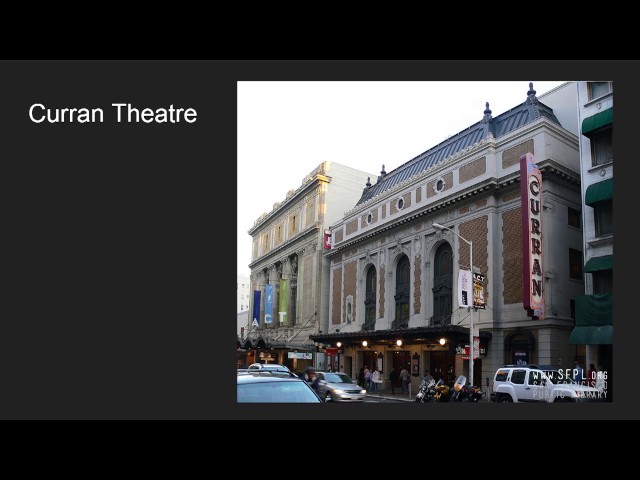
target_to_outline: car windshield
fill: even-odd
[[[278,382],[273,381],[269,382],[263,382],[243,384],[237,385],[237,402],[242,403],[319,403],[320,401],[316,394],[303,381],[288,381]]]
[[[325,376],[327,382],[332,383],[353,383],[351,379],[347,374],[341,373],[326,373]]]
[[[550,371],[544,371],[544,373],[549,379],[553,384],[575,384],[574,380],[569,377],[566,373],[566,371],[560,370],[552,370]]]

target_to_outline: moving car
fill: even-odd
[[[320,396],[328,400],[342,402],[363,402],[366,395],[366,390],[354,383],[352,379],[346,373],[340,372],[321,372],[315,371],[318,378]]]
[[[304,381],[290,372],[281,372],[266,369],[237,373],[237,403],[322,403],[322,401],[312,388]]]

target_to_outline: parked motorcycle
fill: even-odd
[[[458,402],[472,402],[476,403],[485,398],[486,392],[481,387],[466,385],[466,376],[462,375],[457,378],[457,379],[454,385],[454,392],[451,401]]]
[[[435,388],[434,401],[439,402],[449,402],[453,394],[453,389],[449,385],[445,384],[443,379],[441,379],[436,383]]]
[[[436,392],[435,387],[435,380],[432,378],[428,381],[423,378],[414,402],[425,403],[430,403],[434,401],[434,397]]]

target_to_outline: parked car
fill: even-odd
[[[597,389],[584,385],[577,384],[567,375],[565,370],[559,370],[548,367],[541,367],[537,365],[505,365],[497,370],[495,374],[491,396],[492,401],[504,403],[519,402],[570,402],[593,401],[603,401],[604,397]]]
[[[289,368],[283,365],[277,364],[268,364],[254,363],[248,366],[248,371],[265,370],[279,371],[284,372],[290,372]]]
[[[249,371],[237,374],[237,403],[322,403],[321,399],[311,387],[304,381],[290,372],[284,372],[265,369]]]
[[[356,384],[346,373],[338,372],[316,372],[319,384],[319,393],[321,397],[331,401],[360,402],[364,401],[366,394],[366,390]]]

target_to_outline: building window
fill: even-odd
[[[434,306],[433,317],[431,323],[433,325],[447,325],[451,323],[452,305],[452,298],[453,256],[451,246],[447,243],[443,243],[436,252],[434,264],[433,296]]]
[[[595,99],[605,95],[612,91],[612,82],[587,82],[588,88],[588,94],[589,100]]]
[[[297,220],[295,215],[289,218],[289,234],[291,235],[295,233],[296,232],[297,224],[296,226]]]
[[[613,270],[603,270],[601,271],[597,271],[592,273],[593,277],[593,294],[600,294],[613,293]]]
[[[409,320],[409,304],[410,282],[410,264],[407,256],[403,255],[396,267],[396,285],[395,304],[396,308],[395,313],[395,319],[392,323],[392,328],[407,328]]]
[[[366,218],[367,224],[371,224],[373,221],[373,214],[371,213],[370,212],[367,216],[367,220]]]
[[[282,229],[281,225],[278,225],[277,227],[276,236],[276,240],[278,244],[282,242]]]
[[[612,200],[610,199],[593,204],[595,224],[595,230],[596,236],[602,236],[614,233],[613,232],[612,204]]]
[[[570,273],[570,278],[578,280],[582,280],[582,252],[578,250],[569,249]]]
[[[592,159],[592,165],[595,166],[609,163],[613,161],[612,132],[612,128],[608,127],[590,135]]]
[[[581,222],[580,211],[574,209],[570,207],[568,207],[568,225],[575,228],[580,229],[581,227]]]
[[[268,234],[263,236],[263,251],[265,252],[269,250],[269,236]]]
[[[365,330],[373,330],[375,326],[376,300],[377,282],[377,274],[374,266],[370,266],[367,272],[366,280],[365,303]]]
[[[400,210],[404,207],[404,200],[403,198],[399,198],[397,201],[397,209]]]

